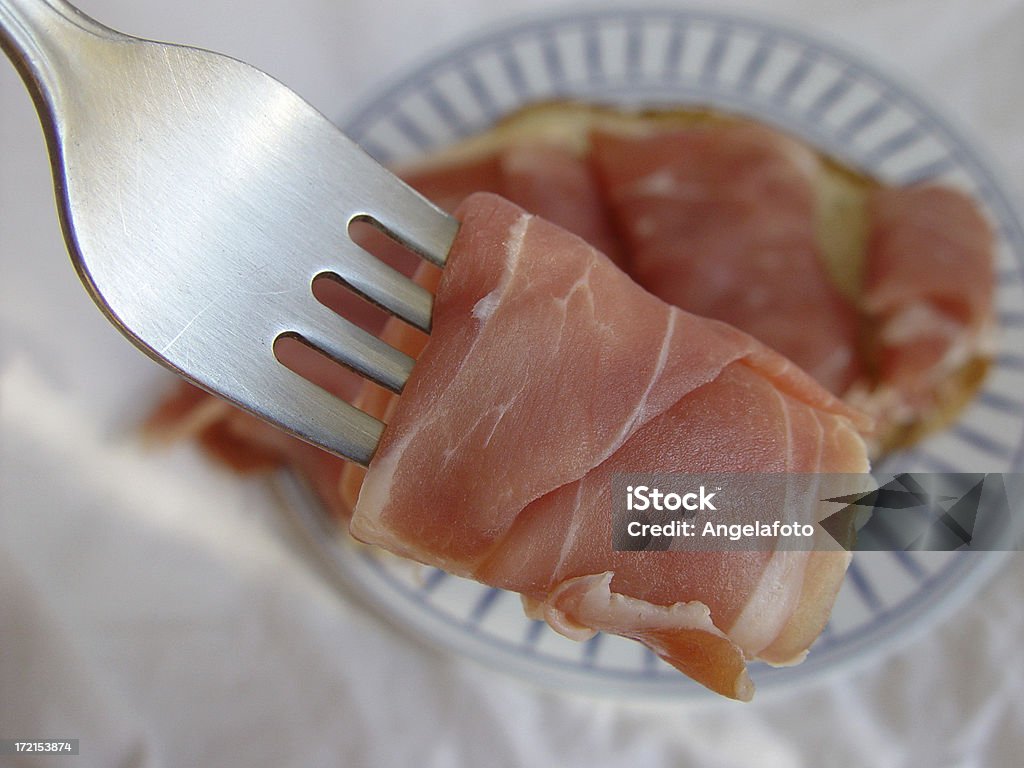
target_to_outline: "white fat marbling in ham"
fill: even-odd
[[[530,605],[540,606],[555,628],[576,635],[585,627],[638,639],[687,674],[726,696],[749,697],[746,661],[760,657],[777,664],[797,660],[823,627],[848,561],[846,553],[696,552],[616,552],[611,550],[610,491],[612,473],[656,471],[862,472],[868,467],[857,427],[867,423],[783,357],[733,327],[685,313],[650,295],[581,239],[492,195],[473,195],[458,209],[462,227],[437,288],[433,329],[428,340],[395,320],[383,337],[419,358],[401,398],[368,394],[361,407],[391,416],[382,443],[364,479],[350,528],[357,538],[450,571],[521,593]]]

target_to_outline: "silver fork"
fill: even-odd
[[[47,138],[62,229],[79,276],[104,314],[144,352],[210,391],[304,439],[365,465],[371,460],[384,424],[285,368],[274,356],[275,340],[294,335],[330,357],[392,390],[400,393],[414,361],[318,303],[311,285],[318,276],[330,273],[359,294],[428,333],[433,309],[431,294],[355,245],[348,235],[351,221],[366,219],[432,263],[443,266],[458,224],[375,162],[310,105],[271,77],[234,59],[199,49],[140,40],[103,27],[62,0],[0,0],[0,42],[32,93]]]

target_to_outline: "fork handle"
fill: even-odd
[[[43,97],[48,103],[61,87],[61,73],[74,66],[73,55],[76,48],[91,41],[116,39],[123,36],[95,21],[64,0],[0,0],[0,46],[18,70],[35,98]]]

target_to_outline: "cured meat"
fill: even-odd
[[[753,693],[744,668],[751,658],[782,665],[800,659],[827,619],[846,564],[845,554],[829,552],[613,552],[610,548],[611,476],[628,471],[860,472],[867,467],[858,431],[869,427],[865,419],[827,395],[791,364],[733,328],[667,308],[573,237],[493,198],[474,198],[458,211],[467,221],[439,290],[440,273],[364,224],[351,230],[359,243],[439,294],[431,340],[325,280],[313,288],[322,302],[420,360],[402,399],[293,347],[279,351],[290,365],[390,424],[352,523],[355,534],[405,555],[522,594],[529,614],[577,639],[605,630],[638,640],[709,688],[742,699]],[[822,177],[837,178],[811,149],[763,127],[706,119],[681,125],[589,110],[583,120],[558,120],[557,136],[534,130],[528,142],[508,123],[502,137],[404,171],[409,182],[450,211],[476,190],[493,191],[583,237],[669,302],[734,323],[807,368],[822,384],[889,424],[928,419],[960,384],[953,374],[985,348],[992,303],[992,234],[972,203],[957,192],[928,187],[872,192],[868,200],[869,238],[859,228],[869,180],[841,185],[842,226],[829,229],[841,256],[856,260],[866,250],[862,319],[834,288],[819,258],[814,219],[825,209]],[[349,520],[367,474],[184,385],[153,417],[150,432],[196,435],[209,452],[243,472],[287,464],[305,476],[338,519]],[[870,372],[860,370],[858,333],[866,334]],[[835,260],[834,242],[820,246]]]
[[[842,395],[859,374],[857,311],[833,285],[819,256],[815,228],[815,179],[820,171],[818,157],[810,148],[765,127],[751,124],[719,124],[635,135],[596,131],[592,137],[594,162],[604,182],[609,205],[628,250],[631,274],[640,284],[663,299],[693,313],[725,321],[749,333],[797,363],[833,393]]]
[[[877,189],[869,199],[870,234],[867,248],[863,306],[874,328],[872,350],[877,386],[864,404],[888,423],[904,424],[935,408],[943,393],[942,385],[973,357],[985,353],[992,324],[994,283],[993,234],[986,219],[969,197],[951,188],[928,185]]]
[[[168,443],[187,438],[196,438],[211,457],[240,473],[260,472],[275,468],[283,463],[283,457],[276,443],[281,432],[237,409],[225,401],[209,394],[185,381],[180,381],[149,416],[143,428],[144,435],[153,442]],[[249,421],[256,425],[262,425],[263,430],[257,429],[256,440],[246,426]],[[259,438],[264,430],[270,439],[265,441]]]
[[[750,658],[785,664],[799,660],[825,623],[849,559],[845,552],[632,553],[611,551],[610,482],[612,473],[654,471],[863,472],[867,467],[864,444],[856,430],[867,423],[784,358],[733,327],[685,313],[646,293],[587,243],[493,195],[473,195],[458,210],[463,223],[438,287],[432,336],[425,341],[393,322],[387,332],[423,348],[401,398],[379,398],[370,410],[390,409],[390,423],[363,483],[350,528],[355,537],[399,554],[523,594],[531,611],[571,637],[601,629],[637,639],[701,683],[730,697],[747,699],[753,691],[744,667]]]
[[[452,161],[435,161],[398,170],[398,175],[411,186],[446,211],[453,212],[469,194],[482,191],[502,194],[504,182],[499,153],[489,152],[483,155]]]
[[[617,263],[622,264],[623,256],[588,159],[574,150],[552,143],[535,142],[510,145],[484,155],[449,163],[432,163],[423,167],[406,169],[401,175],[412,186],[444,209],[452,211],[470,194],[476,192],[493,192],[581,237]]]
[[[524,145],[508,148],[502,154],[501,162],[504,177],[503,196],[530,212],[540,216],[579,236],[620,266],[624,265],[624,257],[614,232],[589,161],[567,150],[549,145]]]

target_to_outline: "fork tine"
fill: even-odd
[[[301,311],[296,306],[294,327],[280,335],[294,335],[333,359],[396,393],[400,393],[411,372],[415,360],[320,304],[314,301],[307,304]]]
[[[433,297],[430,292],[355,244],[347,242],[342,247],[338,267],[327,274],[332,277],[337,276],[353,290],[419,329],[430,333]]]
[[[437,266],[443,267],[460,224],[454,217],[447,214],[396,177],[377,174],[378,178],[367,199],[380,201],[379,210],[365,213],[369,218],[377,223],[389,234],[405,246]],[[400,215],[391,215],[396,211]]]
[[[247,402],[235,401],[241,406],[298,437],[365,466],[370,462],[384,429],[384,424],[347,402],[327,392],[271,358],[259,365],[259,375],[246,388]]]

